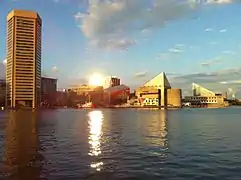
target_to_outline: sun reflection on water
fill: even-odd
[[[89,136],[90,152],[88,154],[91,156],[99,156],[101,153],[100,140],[102,132],[103,114],[101,111],[91,111],[89,114],[89,127],[90,131]],[[90,166],[98,171],[100,171],[103,164],[103,162],[93,162]]]

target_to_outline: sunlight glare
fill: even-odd
[[[93,111],[89,113],[89,125],[90,133],[89,137],[90,151],[88,154],[91,156],[98,156],[101,154],[100,141],[101,136],[102,132],[102,128],[103,114],[101,111]],[[101,167],[103,164],[103,162],[96,162],[91,164],[91,167],[97,169],[95,170],[100,171]]]
[[[89,85],[94,86],[103,86],[104,80],[103,76],[100,74],[95,73],[95,75],[94,73],[91,77],[90,75],[89,81]]]

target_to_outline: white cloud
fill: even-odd
[[[220,84],[241,84],[241,80],[230,80],[228,81],[221,81]]]
[[[134,36],[136,32],[146,31],[146,29],[151,30],[154,28],[166,27],[165,26],[168,22],[187,15],[194,10],[197,4],[202,4],[225,3],[231,2],[233,1],[221,0],[206,0],[202,1],[192,0],[147,0],[89,0],[88,3],[87,11],[84,13],[79,12],[74,16],[78,25],[85,36],[92,42],[99,42],[97,43],[91,43],[95,45],[101,44],[101,47],[108,46],[108,48],[115,48],[113,49],[123,48],[124,45],[117,45],[121,40],[125,39],[129,39]],[[136,43],[126,43],[129,45],[127,47],[132,45]],[[111,41],[112,46],[108,41]],[[128,41],[134,41],[133,39]]]
[[[234,2],[236,0],[206,0],[206,3],[213,3],[222,4],[226,4]]]
[[[213,59],[205,62],[201,63],[201,66],[205,67],[209,67],[210,66],[221,62],[221,58],[219,57],[217,57]]]
[[[124,39],[110,39],[106,41],[106,40],[99,39],[95,39],[91,41],[91,45],[94,45],[92,46],[97,47],[101,49],[119,49],[124,50],[129,49],[127,48],[137,43],[136,42],[136,41],[132,39],[122,38]]]
[[[223,54],[233,55],[236,54],[234,51],[229,50],[225,50],[224,52],[223,50]]]
[[[151,33],[151,29],[150,28],[146,28],[142,30],[141,29],[141,33],[146,34],[150,34]]]
[[[89,0],[51,0],[55,3],[76,3],[80,6],[87,5]]]
[[[170,47],[169,52],[176,53],[182,53],[183,51],[177,48],[171,48]]]
[[[174,46],[179,47],[185,47],[185,44],[177,44]]]
[[[7,63],[7,59],[4,59],[2,62],[5,67]]]
[[[211,28],[206,28],[205,31],[208,32],[212,32],[214,30]]]
[[[210,41],[210,44],[215,45],[218,43],[216,41],[212,41],[211,43]]]
[[[58,70],[59,69],[55,66],[51,68],[52,72],[57,72]]]
[[[148,73],[148,71],[140,71],[142,72],[138,72],[133,75],[136,77],[143,77],[147,75]]]
[[[224,33],[227,32],[227,29],[222,29],[221,28],[220,33]]]
[[[170,55],[167,53],[159,53],[156,58],[156,60],[163,60],[170,59]]]
[[[227,84],[227,81],[221,81],[220,84]]]
[[[211,62],[205,62],[201,63],[201,66],[205,66],[204,67],[212,65],[209,63]]]
[[[82,14],[80,12],[75,15],[75,18],[80,25],[80,27],[84,35],[92,41],[97,41],[102,42],[99,44],[108,45],[107,41],[110,40],[115,44],[114,41],[118,42],[122,39],[124,39],[132,33],[141,29],[146,29],[157,28],[161,27],[165,25],[167,21],[173,20],[188,13],[192,10],[194,3],[189,0],[187,0],[181,3],[175,0],[170,0],[154,1],[155,3],[150,3],[150,1],[142,0],[123,0],[113,1],[91,0],[89,4],[87,13]],[[119,46],[115,46],[112,48],[119,48]]]
[[[76,18],[82,17],[82,25],[81,27],[84,34],[88,37],[92,37],[98,35],[106,35],[106,33],[117,34],[115,33],[132,30],[129,28],[135,28],[132,24],[139,20],[141,25],[137,28],[141,28],[143,29],[154,26],[159,26],[165,24],[165,22],[176,18],[182,15],[190,9],[190,3],[178,3],[174,0],[169,0],[155,1],[155,4],[150,5],[150,2],[143,0],[131,0],[133,1],[125,0],[120,0],[116,1],[109,2],[105,1],[90,1],[89,6],[88,13],[80,16],[80,12]]]
[[[192,45],[188,47],[191,48],[189,49],[196,50],[200,48],[198,46],[194,46]]]
[[[241,75],[241,69],[240,67],[238,68],[233,68],[220,70],[207,73],[208,72],[203,72],[180,75],[175,76],[171,77],[168,77],[174,88],[175,87],[182,88],[183,91],[187,90],[191,90],[191,82],[195,82],[207,88],[216,91],[214,92],[227,91],[228,86],[229,88],[231,83],[232,87],[232,88],[236,88],[240,87],[240,80],[239,82]],[[241,91],[237,94],[241,95]]]

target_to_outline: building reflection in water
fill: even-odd
[[[93,157],[96,157],[100,155],[101,153],[101,141],[100,143],[102,132],[103,115],[102,111],[92,111],[88,113],[89,117],[89,130],[90,130],[89,134],[89,138],[90,150],[89,155]],[[93,161],[95,162],[91,163],[91,167],[97,170],[98,171],[100,171],[103,164],[103,162],[101,161]]]
[[[148,119],[147,123],[146,142],[151,144],[153,146],[157,146],[167,150],[168,149],[167,142],[168,142],[167,137],[168,130],[167,123],[167,113],[169,113],[165,110],[157,110],[154,112],[152,112]]]
[[[41,166],[39,162],[41,156],[38,152],[39,146],[39,142],[37,134],[37,113],[29,111],[8,111],[8,117],[5,134],[4,159],[4,172],[12,178],[27,180],[28,179],[38,179],[40,175],[41,171]]]

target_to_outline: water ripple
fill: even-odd
[[[229,109],[186,109],[174,111],[148,110],[120,109],[113,110],[109,109],[99,110],[60,110],[36,112],[0,112],[0,154],[2,158],[0,165],[0,179],[22,179],[26,180],[43,179],[57,180],[76,179],[172,179],[240,179],[241,165],[240,157],[241,153],[240,127],[241,123],[240,118],[241,112],[237,108]]]

